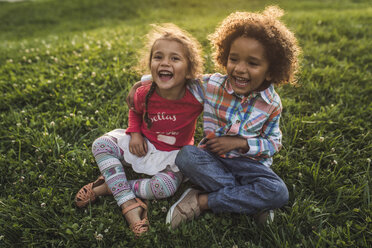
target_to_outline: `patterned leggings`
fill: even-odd
[[[102,175],[103,175],[107,184],[119,206],[120,206],[125,202],[136,197],[144,199],[160,199],[172,196],[178,188],[182,180],[182,174],[179,172],[175,172],[166,169],[156,174],[150,178],[131,180],[128,181],[122,164],[124,152],[117,144],[116,138],[106,135],[104,135],[95,140],[92,146],[92,151]]]

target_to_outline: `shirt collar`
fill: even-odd
[[[261,97],[266,103],[271,104],[273,101],[275,92],[272,84],[270,84],[270,86],[264,90],[259,92],[254,92],[250,94],[250,95],[246,97],[241,95],[236,94],[233,89],[230,82],[227,77],[225,81],[225,84],[223,85],[227,93],[235,96],[239,98],[243,101],[247,100],[245,99],[250,99],[256,97],[257,95],[261,96]]]

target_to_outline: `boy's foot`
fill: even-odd
[[[257,224],[261,226],[273,222],[274,218],[274,211],[272,210],[265,210],[267,211],[260,212],[254,215],[253,214],[253,218]]]
[[[171,228],[173,229],[177,228],[180,224],[189,220],[192,220],[199,216],[201,212],[199,203],[198,202],[198,196],[200,191],[195,189],[190,188],[188,189],[187,189],[176,203],[172,205],[167,214],[166,221],[167,224],[170,224]]]

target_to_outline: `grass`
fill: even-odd
[[[36,0],[16,3],[0,2],[0,125],[0,247],[269,247],[371,247],[372,238],[371,177],[372,126],[371,45],[372,7],[368,0],[298,1],[285,0],[274,2],[233,0],[225,1],[183,1],[169,0],[149,1],[89,0],[76,1]],[[278,89],[284,108],[281,126],[284,138],[282,151],[275,156],[273,168],[284,180],[290,192],[289,204],[276,212],[274,223],[259,229],[248,216],[233,214],[208,214],[171,232],[164,223],[166,213],[161,210],[170,207],[188,185],[183,185],[177,195],[167,200],[151,202],[150,209],[151,230],[145,238],[137,239],[131,234],[112,197],[101,198],[99,202],[85,210],[77,209],[73,203],[74,195],[80,187],[96,178],[99,172],[89,148],[95,138],[112,129],[126,127],[128,109],[124,101],[129,87],[140,78],[131,68],[136,62],[136,52],[141,46],[141,38],[153,22],[173,22],[188,30],[199,39],[205,49],[206,72],[213,72],[207,36],[224,17],[234,10],[262,10],[264,5],[277,4],[288,12],[283,19],[296,34],[303,49],[302,71],[299,77],[299,87],[286,86]],[[199,121],[196,137],[199,141],[203,132]]]

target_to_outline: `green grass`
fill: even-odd
[[[275,2],[254,0],[198,1],[160,0],[156,1],[52,0],[39,0],[14,3],[0,2],[0,152],[0,247],[269,247],[371,247],[372,239],[371,179],[372,135],[371,73],[372,57],[372,6],[367,0],[309,1],[284,0]],[[282,19],[296,34],[303,49],[302,69],[299,78],[299,87],[286,86],[278,89],[284,108],[281,126],[284,138],[282,151],[275,156],[273,168],[284,180],[290,192],[289,204],[276,212],[274,223],[262,228],[257,227],[248,215],[206,213],[196,221],[187,224],[174,231],[169,231],[164,223],[166,214],[161,208],[168,209],[177,199],[187,185],[183,186],[174,198],[150,203],[150,232],[143,238],[137,239],[132,235],[112,197],[101,198],[99,202],[85,210],[77,209],[73,203],[74,195],[80,187],[96,178],[99,172],[90,150],[91,145],[95,138],[112,129],[127,126],[127,107],[124,102],[128,89],[140,77],[131,68],[137,61],[136,52],[142,46],[141,39],[153,22],[173,22],[191,32],[202,43],[207,61],[206,72],[213,72],[207,36],[224,17],[236,10],[261,10],[270,3],[276,3],[288,13]],[[202,133],[199,121],[196,138],[200,140]],[[96,240],[98,234],[104,235],[102,240]]]

